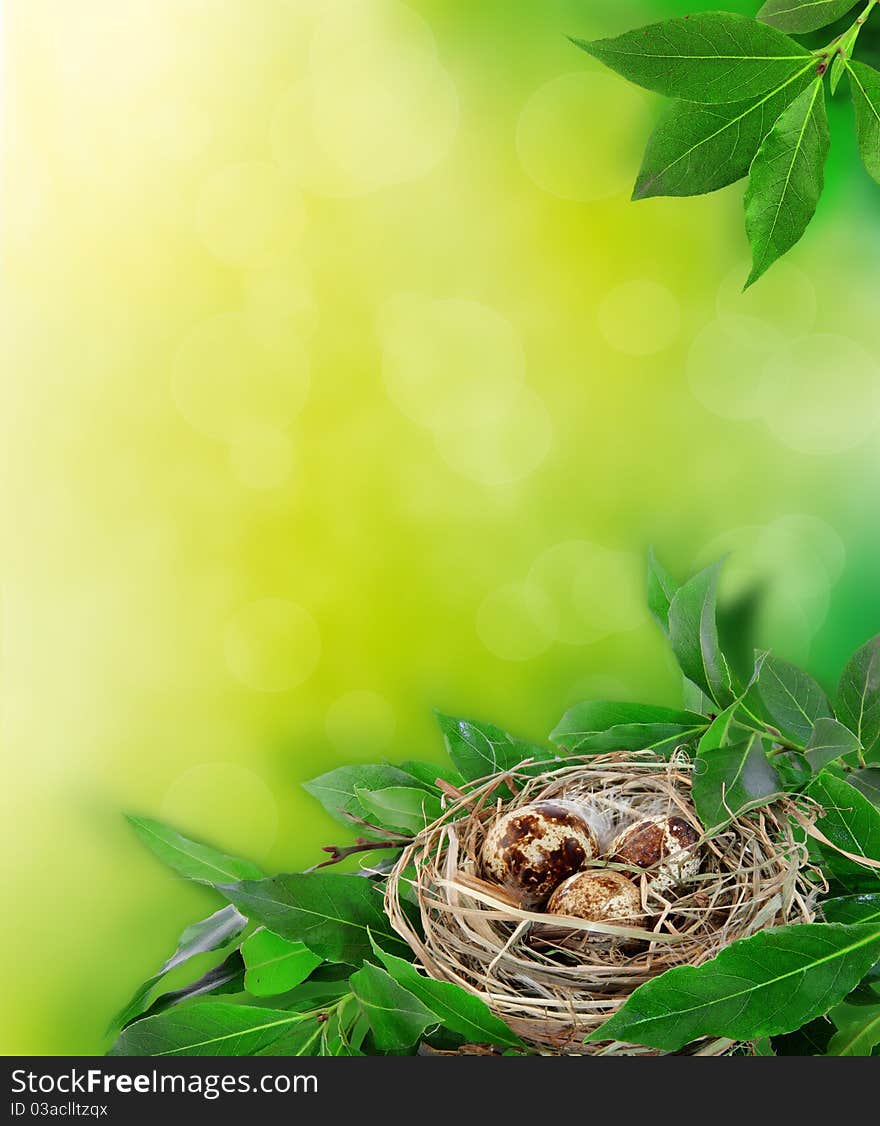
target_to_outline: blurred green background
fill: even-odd
[[[766,592],[760,639],[832,683],[849,649],[880,627],[878,500],[880,403],[880,192],[858,165],[846,93],[836,98],[828,190],[805,241],[745,297],[738,293],[747,271],[739,185],[707,199],[628,202],[642,147],[662,102],[605,72],[565,39],[614,33],[701,5],[664,0],[85,0],[6,0],[4,21],[2,251],[2,841],[5,894],[3,1052],[99,1052],[108,1018],[171,951],[182,926],[211,909],[212,895],[168,874],[126,830],[123,809],[154,815],[274,870],[303,867],[341,834],[298,783],[341,762],[441,756],[432,706],[541,738],[575,699],[597,696],[676,702],[679,679],[643,606],[643,557],[649,542],[678,575],[729,550],[728,593],[758,581]]]

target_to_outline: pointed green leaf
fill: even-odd
[[[246,967],[244,983],[248,992],[257,997],[272,996],[287,992],[305,981],[323,960],[300,942],[292,942],[262,928],[249,937],[242,945],[241,951]]]
[[[553,761],[556,757],[551,751],[517,739],[501,729],[491,724],[459,719],[436,712],[437,717],[449,755],[454,765],[467,780],[477,779],[510,769],[526,759],[532,759],[538,762]]]
[[[812,737],[814,728],[819,719],[831,716],[831,706],[824,692],[815,680],[797,667],[769,655],[764,661],[757,680],[747,693],[744,700],[745,707],[757,717],[777,729],[784,738],[798,747],[804,747]]]
[[[859,739],[866,757],[880,752],[880,634],[856,650],[844,669],[838,686],[835,712],[839,719],[849,727]]]
[[[381,1051],[402,1052],[416,1044],[427,1029],[440,1023],[439,1017],[420,1000],[397,982],[384,970],[374,965],[366,964],[350,977],[350,984],[368,1019],[376,1045]]]
[[[157,857],[182,876],[201,883],[215,884],[219,881],[230,881],[261,878],[262,873],[258,866],[248,861],[227,855],[212,847],[186,838],[175,830],[157,820],[130,815],[125,816],[140,838]]]
[[[816,720],[814,727],[804,751],[804,756],[814,773],[818,773],[828,763],[848,754],[858,752],[861,748],[858,738],[849,729],[835,719],[825,716]]]
[[[380,937],[384,945],[399,946],[401,941],[393,934],[383,911],[381,891],[368,879],[352,874],[311,872],[283,874],[260,881],[249,881],[218,887],[245,915],[287,940],[304,943],[315,954],[329,961],[356,964],[372,955],[369,931]]]
[[[148,999],[156,986],[165,975],[195,956],[217,950],[241,933],[248,921],[231,905],[220,909],[207,918],[191,925],[184,930],[174,953],[162,966],[157,973],[142,983],[125,1007],[110,1022],[110,1029],[122,1028],[146,1010]]]
[[[837,848],[854,855],[880,861],[880,810],[852,785],[826,771],[819,774],[804,792],[823,807],[825,814],[817,823],[817,827],[835,848],[816,843],[815,848],[823,859],[823,867],[829,872],[842,879],[855,876],[880,879],[880,869],[863,865],[842,855]]]
[[[738,814],[780,796],[784,791],[784,786],[777,772],[768,760],[760,737],[754,733],[743,742],[727,746],[710,746],[715,738],[710,728],[706,744],[701,742],[695,765],[692,792],[694,802],[699,818],[708,831],[725,824]]]
[[[433,762],[424,762],[412,760],[408,760],[400,763],[400,769],[414,778],[424,786],[433,790],[437,790],[436,779],[441,779],[456,787],[460,787],[465,781],[461,774],[448,766],[437,764]]]
[[[114,1056],[291,1056],[316,1054],[322,1027],[316,1016],[219,1002],[205,1002],[184,1007],[139,1021],[122,1033],[108,1054]]]
[[[209,969],[198,979],[178,989],[159,994],[144,1011],[144,1016],[149,1017],[165,1011],[172,1007],[201,996],[241,993],[244,989],[244,965],[239,949],[231,952],[221,963]]]
[[[438,981],[421,973],[413,963],[389,954],[374,944],[374,951],[388,972],[398,983],[423,1002],[442,1022],[444,1026],[472,1043],[482,1043],[521,1048],[522,1042],[506,1024],[491,1012],[484,1001],[453,983]]]
[[[368,813],[370,820],[396,831],[416,834],[441,816],[442,810],[439,798],[422,789],[400,786],[376,790],[357,789],[356,796]]]
[[[666,95],[695,102],[713,103],[744,100],[780,86],[803,65],[809,52],[781,32],[743,16],[726,13],[708,12],[663,21],[611,38],[591,42],[575,40],[576,44],[604,64],[634,83]]]
[[[873,1048],[880,1044],[880,1002],[875,1005],[854,1005],[842,1004],[832,1009],[829,1016],[838,1029],[829,1042],[827,1053],[830,1056],[871,1056]]]
[[[819,77],[785,109],[763,141],[751,165],[749,184],[745,197],[746,228],[752,250],[753,266],[746,285],[750,286],[800,239],[813,217],[824,186],[824,167],[830,144],[823,82]]]
[[[671,600],[677,589],[677,585],[656,557],[651,548],[648,555],[647,596],[648,608],[660,625],[664,632],[668,634],[668,619]]]
[[[821,908],[826,921],[851,924],[872,922],[880,920],[880,892],[837,897],[825,900],[821,904]]]
[[[857,0],[768,0],[758,12],[758,19],[782,31],[797,34],[803,34],[817,30],[832,24],[845,15],[855,6]]]
[[[728,945],[713,959],[697,967],[685,966],[673,968],[636,989],[619,1011],[586,1039],[593,1041],[619,1040],[674,1051],[701,1037],[711,1036],[745,1040],[791,1032],[826,1011],[853,989],[880,954],[880,925],[805,924],[767,930]]]
[[[703,105],[687,101],[674,102],[650,137],[633,192],[633,199],[661,196],[688,196],[713,192],[746,176],[753,159],[766,135],[784,110],[807,86],[814,71],[812,59],[805,68],[788,79],[782,86],[745,101]]]
[[[855,110],[858,141],[861,155],[865,167],[874,180],[880,183],[880,71],[861,62],[850,60],[847,65]]]
[[[660,706],[604,701],[593,701],[576,705],[567,711],[549,737],[552,741],[572,753],[597,753],[610,749],[628,750],[655,749],[670,750],[679,745],[694,741],[705,728],[708,722],[704,716]]]
[[[357,789],[376,790],[393,786],[413,786],[413,776],[394,766],[386,764],[362,764],[339,767],[302,784],[304,788],[321,803],[330,815],[350,828],[356,828],[359,835],[373,837],[381,835],[352,820],[371,821],[370,815],[357,798]]]
[[[672,598],[669,614],[670,643],[682,672],[721,707],[727,707],[734,698],[730,673],[720,647],[716,618],[716,600],[718,576],[721,564],[716,563],[695,575],[682,585]]]

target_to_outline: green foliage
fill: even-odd
[[[203,1002],[136,1022],[124,1031],[110,1051],[110,1056],[290,1056],[320,1054],[316,1049],[321,1041],[322,1028],[316,1016],[271,1009],[242,1006],[225,1002]]]
[[[381,892],[368,880],[356,875],[313,872],[285,874],[259,881],[247,881],[232,885],[220,886],[219,890],[252,920],[290,941],[303,943],[315,954],[329,961],[356,965],[372,954],[370,931],[395,946],[400,942],[391,932],[382,908]]]
[[[436,712],[437,718],[451,760],[463,777],[469,780],[484,777],[510,769],[528,759],[541,763],[553,760],[555,756],[548,750],[517,739],[495,725],[459,719]]]
[[[880,72],[853,57],[862,27],[875,10],[879,0],[863,0],[862,9],[849,28],[818,50],[811,50],[796,39],[837,22],[856,6],[849,0],[767,0],[756,19],[724,12],[705,12],[659,22],[610,38],[574,43],[630,81],[675,100],[650,137],[633,192],[634,200],[657,196],[689,196],[713,192],[748,176],[744,220],[754,260],[747,287],[799,241],[814,216],[824,185],[824,167],[830,143],[825,88],[827,74],[833,95],[844,72],[849,76],[861,157],[870,175],[880,183]],[[652,575],[648,593],[652,612],[661,619],[671,594],[659,576]]]
[[[227,855],[209,846],[189,839],[157,820],[127,814],[127,819],[140,838],[155,855],[180,875],[198,882],[214,884],[221,880],[259,879],[263,874],[259,868],[251,862]]]
[[[824,187],[824,167],[830,145],[830,139],[823,81],[818,77],[778,118],[764,139],[751,165],[749,183],[745,197],[745,224],[752,251],[753,267],[746,284],[750,287],[780,257],[799,241],[813,217]]]
[[[619,749],[654,749],[660,753],[667,753],[679,745],[690,743],[706,728],[706,718],[698,714],[659,706],[602,701],[580,703],[568,710],[550,736],[552,741],[569,752],[583,754]]]
[[[675,1051],[699,1037],[714,1036],[746,1040],[792,1032],[838,1003],[860,980],[880,954],[880,924],[807,924],[768,930],[730,944],[714,958],[698,967],[678,966],[637,988],[617,1013],[587,1039],[596,1041],[617,1040]]]
[[[400,786],[407,787],[413,784],[413,775],[393,766],[385,764],[363,764],[354,766],[344,766],[321,775],[302,785],[337,820],[350,827],[356,824],[371,821],[371,811],[363,806],[358,796],[358,790],[371,791]],[[371,836],[381,835],[360,824],[359,831]]]
[[[266,929],[259,929],[242,944],[241,951],[246,968],[244,984],[249,993],[257,997],[275,996],[293,989],[307,979],[323,960],[321,956],[315,954],[300,942],[292,942]]]
[[[874,180],[880,183],[880,72],[858,61],[849,61],[847,67],[855,110],[858,141],[861,155],[865,167]]]
[[[377,1047],[382,1051],[393,1053],[403,1052],[415,1045],[426,1030],[439,1024],[437,1015],[382,968],[365,963],[350,979],[351,987],[366,1014]]]
[[[852,10],[858,0],[767,0],[758,13],[758,19],[785,32],[801,34],[817,30],[832,24]]]
[[[357,852],[390,851],[360,875],[314,870],[262,878],[256,866],[190,840],[155,820],[131,819],[143,840],[179,873],[216,887],[232,904],[185,930],[172,957],[136,991],[113,1025],[121,1029],[113,1054],[359,1055],[412,1053],[423,1039],[448,1047],[465,1042],[522,1052],[526,1047],[483,1000],[457,985],[428,977],[392,928],[384,910],[384,876],[410,838],[443,814],[448,799],[437,778],[458,788],[501,771],[547,771],[570,755],[632,749],[693,758],[693,800],[709,838],[734,815],[745,816],[784,793],[801,792],[823,809],[817,829],[827,840],[808,839],[811,859],[836,891],[819,907],[826,922],[767,931],[733,944],[700,967],[677,967],[644,984],[592,1039],[618,1039],[672,1050],[709,1035],[756,1041],[755,1054],[857,1054],[875,1051],[880,914],[880,768],[862,761],[878,744],[877,638],[862,646],[846,665],[832,706],[820,685],[803,670],[760,652],[749,669],[748,606],[718,605],[719,563],[678,584],[652,555],[648,567],[648,602],[681,667],[689,706],[682,708],[632,702],[588,701],[569,708],[551,735],[556,751],[519,739],[489,723],[437,716],[453,767],[418,761],[340,767],[305,785],[334,817],[359,835],[353,846],[327,846],[331,865]],[[217,953],[218,963],[182,988],[155,995],[165,976],[199,954]]]
[[[820,773],[807,788],[806,793],[820,804],[825,812],[818,826],[823,835],[831,842],[831,847],[816,842],[815,847],[827,871],[842,880],[865,877],[866,868],[858,862],[858,856],[880,862],[880,811],[861,792],[844,780],[837,778],[826,770]],[[880,887],[880,867],[872,871]],[[841,850],[855,858],[842,855]]]
[[[842,722],[846,723],[859,739],[866,757],[876,754],[880,758],[880,634],[859,648],[844,668],[837,690],[836,713]]]

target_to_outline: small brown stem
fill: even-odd
[[[365,852],[391,848],[401,849],[409,838],[398,840],[370,841],[358,837],[354,845],[341,847],[336,845],[322,846],[322,851],[329,853],[332,857],[305,870],[310,872],[328,866],[334,865],[341,862],[350,856]]]

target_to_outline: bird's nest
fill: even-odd
[[[430,976],[455,983],[477,995],[524,1040],[541,1051],[557,1054],[626,1054],[649,1051],[613,1042],[583,1044],[584,1038],[610,1017],[637,987],[673,966],[702,964],[731,942],[772,926],[813,921],[817,887],[799,826],[812,819],[812,809],[787,797],[735,817],[724,827],[708,837],[697,819],[691,796],[693,764],[681,751],[667,761],[648,751],[569,757],[548,767],[526,761],[513,769],[469,784],[461,791],[446,787],[445,813],[408,845],[387,879],[386,912]],[[701,871],[683,887],[658,893],[641,870],[611,864],[640,883],[646,929],[551,916],[523,908],[509,891],[481,878],[480,853],[488,826],[499,813],[539,800],[561,798],[577,801],[587,809],[604,851],[615,833],[641,817],[660,814],[684,818],[700,833]],[[730,1040],[703,1040],[688,1047],[689,1054],[725,1054],[738,1049]],[[589,866],[605,866],[600,858]]]

